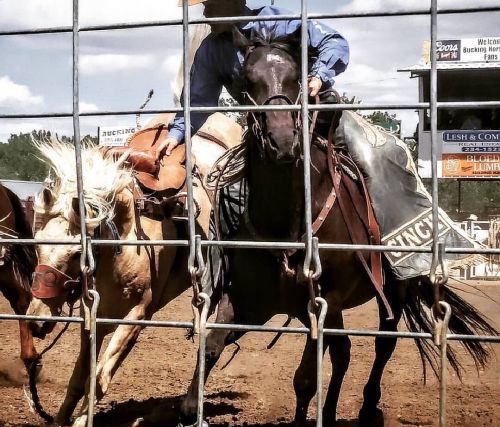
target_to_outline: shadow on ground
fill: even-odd
[[[153,398],[143,401],[131,400],[112,405],[110,409],[98,413],[94,419],[94,426],[99,427],[123,427],[127,426],[154,427],[177,427],[179,422],[179,409],[183,395],[170,398]],[[242,410],[231,403],[232,400],[243,399],[247,397],[247,393],[239,393],[227,391],[206,395],[207,400],[223,399],[227,401],[214,403],[209,401],[205,403],[205,415],[207,420],[224,415],[232,415],[237,416]],[[224,423],[220,424],[210,423],[210,427],[227,427],[231,426],[260,427],[293,427],[293,423],[289,422],[263,423],[250,424],[246,422],[240,423],[236,420],[231,423]],[[358,420],[339,420],[335,427],[358,427]],[[309,422],[310,427],[314,427],[315,423]]]

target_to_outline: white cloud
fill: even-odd
[[[44,101],[42,96],[36,96],[32,94],[28,86],[15,83],[11,80],[9,76],[2,76],[0,79],[0,107],[5,107],[11,109],[19,109],[23,110],[27,107],[36,106],[43,106]]]
[[[72,25],[72,2],[65,0],[25,0],[21,1],[11,0],[0,2],[0,27],[6,29],[18,29],[59,26],[68,26]]]
[[[97,55],[83,55],[80,59],[80,71],[82,74],[93,75],[104,73],[111,73],[123,71],[130,71],[140,69],[145,69],[154,65],[154,57],[147,55],[108,54],[99,54]]]
[[[352,11],[361,12],[384,11],[394,11],[418,9],[419,10],[429,8],[431,4],[430,0],[372,0],[368,1],[364,0],[353,0],[351,3],[341,8],[341,12]],[[438,5],[438,9],[451,8],[479,7],[498,6],[498,0],[475,0],[472,6],[470,0],[439,0]]]
[[[79,103],[80,111],[81,112],[95,112],[99,111],[99,109],[97,105],[93,103],[89,103],[82,101]]]

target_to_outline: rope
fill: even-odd
[[[205,185],[208,190],[215,191],[227,187],[241,180],[244,176],[245,163],[247,152],[247,146],[244,142],[227,151],[215,162],[205,180]]]
[[[44,354],[54,347],[57,342],[66,331],[71,323],[67,321],[63,328],[54,339],[37,357],[30,365],[28,369],[30,396],[25,395],[29,400],[29,406],[48,423],[52,422],[55,418],[44,410],[39,397],[36,383],[37,377],[37,368],[42,365],[40,362]],[[73,316],[73,305],[70,305],[70,310],[68,318]]]

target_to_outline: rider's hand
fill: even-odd
[[[178,142],[175,138],[169,137],[164,140],[158,144],[157,151],[156,150],[158,159],[160,159],[165,155],[170,156],[172,152],[173,149],[179,145],[179,140]]]
[[[323,83],[321,79],[317,77],[309,77],[308,83],[309,95],[313,97],[317,96],[322,87]]]

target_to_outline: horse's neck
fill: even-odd
[[[130,188],[125,188],[115,196],[116,203],[115,204],[115,213],[113,221],[121,238],[125,238],[136,229],[136,215],[133,192]]]
[[[300,236],[303,214],[304,199],[303,168],[293,164],[279,165],[268,162],[264,162],[257,158],[258,154],[250,154],[248,181],[249,188],[248,205],[248,215],[253,227],[264,238],[279,238],[289,240],[297,240]]]

